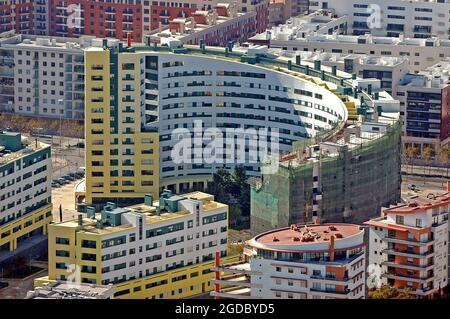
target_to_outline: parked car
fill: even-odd
[[[63,185],[63,183],[57,179],[56,179],[51,182],[53,183],[57,183],[55,184]]]
[[[74,181],[75,180],[72,176],[68,175],[65,175],[61,177],[69,181]]]
[[[67,184],[71,181],[69,181],[63,178],[58,178],[58,180],[62,186],[63,185]]]
[[[77,179],[79,179],[83,177],[84,177],[84,175],[80,173],[74,173],[74,177]]]
[[[58,188],[62,186],[60,184],[56,182],[52,182],[51,184],[52,188]]]

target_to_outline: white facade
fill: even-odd
[[[345,224],[329,224],[298,226],[293,225],[289,228],[280,229],[261,234],[246,242],[247,246],[244,250],[244,254],[249,260],[247,264],[215,267],[215,271],[219,270],[236,274],[240,269],[247,279],[223,276],[218,280],[212,280],[213,283],[224,284],[224,290],[217,289],[211,295],[240,299],[246,298],[267,299],[364,299],[366,287],[365,282],[365,266],[364,230],[357,225]]]
[[[404,56],[400,57],[392,57],[372,56],[364,54],[347,54],[320,52],[299,51],[295,52],[289,52],[277,49],[271,49],[276,53],[284,56],[291,57],[300,56],[302,61],[308,62],[312,63],[317,60],[321,61],[322,66],[335,67],[339,70],[348,73],[354,73],[361,79],[375,78],[380,80],[380,89],[384,90],[393,96],[397,100],[397,83],[402,80],[409,70],[409,62],[408,58]]]
[[[174,213],[161,211],[160,217],[155,212],[155,207],[144,205],[138,205],[123,209],[119,208],[115,209],[122,211],[120,224],[128,226],[113,226],[111,234],[102,236],[102,246],[101,250],[102,262],[102,284],[116,283],[122,281],[135,279],[186,266],[202,263],[213,259],[215,252],[220,251],[224,257],[227,251],[228,206],[212,201],[212,195],[202,199],[190,199],[199,193],[185,194],[178,199],[178,210]],[[149,209],[153,212],[148,213]]]
[[[323,52],[345,54],[363,54],[373,56],[398,57],[405,56],[409,59],[409,72],[418,72],[423,69],[436,63],[445,58],[450,56],[450,41],[445,39],[431,38],[426,39],[410,38],[400,35],[398,38],[394,37],[388,37],[374,36],[370,34],[360,35],[317,34],[307,35],[303,37],[294,30],[295,29],[284,26],[279,27],[258,35],[248,41],[254,43],[269,44],[273,48],[279,48],[289,51],[304,51]],[[270,31],[270,36],[266,35]]]
[[[13,111],[17,114],[45,117],[62,118],[84,120],[84,48],[90,44],[92,37],[83,37],[79,39],[65,39],[49,37],[40,37],[23,35],[0,38],[0,53],[11,58],[12,66],[0,75],[6,81],[11,81],[12,89],[8,91],[8,100],[13,101],[10,107],[3,105],[4,110]]]
[[[366,222],[370,226],[369,235],[369,266],[373,272],[373,278],[369,278],[371,288],[377,288],[384,284],[389,284],[401,289],[408,287],[415,295],[424,296],[439,292],[440,288],[447,286],[448,278],[448,215],[450,206],[448,202],[449,198],[444,195],[433,199],[419,198],[411,198],[408,203],[386,209],[382,212],[383,216]]]
[[[21,149],[7,153],[8,147],[0,143],[0,174],[0,226],[19,219],[29,213],[39,208],[47,205],[51,203],[51,163],[50,146],[39,142],[29,141],[24,140]],[[11,135],[8,133],[0,133],[0,135]],[[17,134],[15,137],[20,138]]]
[[[419,0],[415,1],[399,0],[384,0],[375,2],[372,0],[341,0],[337,1],[327,0],[313,0],[309,2],[309,9],[313,11],[323,9],[334,9],[338,15],[348,14],[350,20],[349,27],[349,33],[358,34],[362,34],[369,32],[378,36],[397,36],[402,32],[408,37],[421,38],[425,38],[433,35],[443,39],[449,39],[450,17],[450,3],[446,0]]]
[[[152,59],[157,62],[157,69],[145,69],[146,74],[154,74],[153,81],[150,76],[146,76],[146,114],[151,117],[148,126],[157,126],[160,134],[161,164],[161,178],[165,184],[170,184],[170,179],[190,175],[208,175],[223,164],[219,163],[205,164],[205,162],[175,165],[170,158],[174,146],[178,141],[171,134],[177,129],[184,129],[194,132],[196,121],[202,121],[203,129],[216,128],[223,132],[235,128],[247,132],[251,137],[270,126],[272,132],[279,131],[279,152],[288,152],[293,141],[314,136],[318,131],[329,129],[338,122],[346,120],[347,110],[339,97],[327,89],[305,80],[266,68],[215,57],[166,54],[145,53],[145,59]],[[251,175],[259,175],[260,171],[257,146],[251,145],[247,146],[254,152],[245,159],[239,156],[244,149],[245,145],[236,145],[236,153],[234,158],[228,153],[225,164],[227,169],[233,169],[236,164],[244,163],[247,167],[247,172]],[[225,141],[227,149],[233,148],[232,142]],[[204,144],[208,143],[205,136]]]

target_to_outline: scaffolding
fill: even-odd
[[[360,223],[380,214],[381,207],[397,203],[400,199],[401,176],[400,171],[401,160],[400,156],[401,146],[401,125],[399,121],[388,127],[386,132],[370,140],[358,144],[344,143],[339,149],[338,155],[320,157],[319,161],[320,173],[319,184],[321,199],[318,203],[318,216],[321,222],[345,222]],[[251,232],[255,234],[281,227],[287,227],[291,224],[312,222],[306,219],[305,208],[309,205],[314,205],[313,166],[312,161],[305,161],[295,165],[289,161],[280,166],[277,173],[263,176],[258,182],[253,183],[251,191]],[[303,147],[312,144],[307,142],[297,146],[297,152],[301,152]]]

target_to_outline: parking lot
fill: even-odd
[[[77,214],[75,207],[75,195],[74,193],[76,185],[81,182],[82,179],[76,179],[76,180],[61,186],[52,188],[53,218],[54,222],[60,222],[60,206],[63,213],[63,221],[71,220],[76,218]]]

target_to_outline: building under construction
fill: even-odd
[[[356,114],[349,113],[349,117],[342,126],[324,136],[320,136],[295,144],[291,153],[280,158],[277,173],[262,174],[262,178],[253,183],[251,193],[251,229],[253,235],[280,227],[287,227],[292,224],[313,222],[316,218],[325,223],[341,222],[352,223],[361,223],[379,214],[381,207],[396,203],[400,200],[401,190],[401,128],[398,112],[389,111],[387,107],[379,107],[372,103],[373,108],[368,107],[371,101],[366,99],[365,108],[357,107]]]

